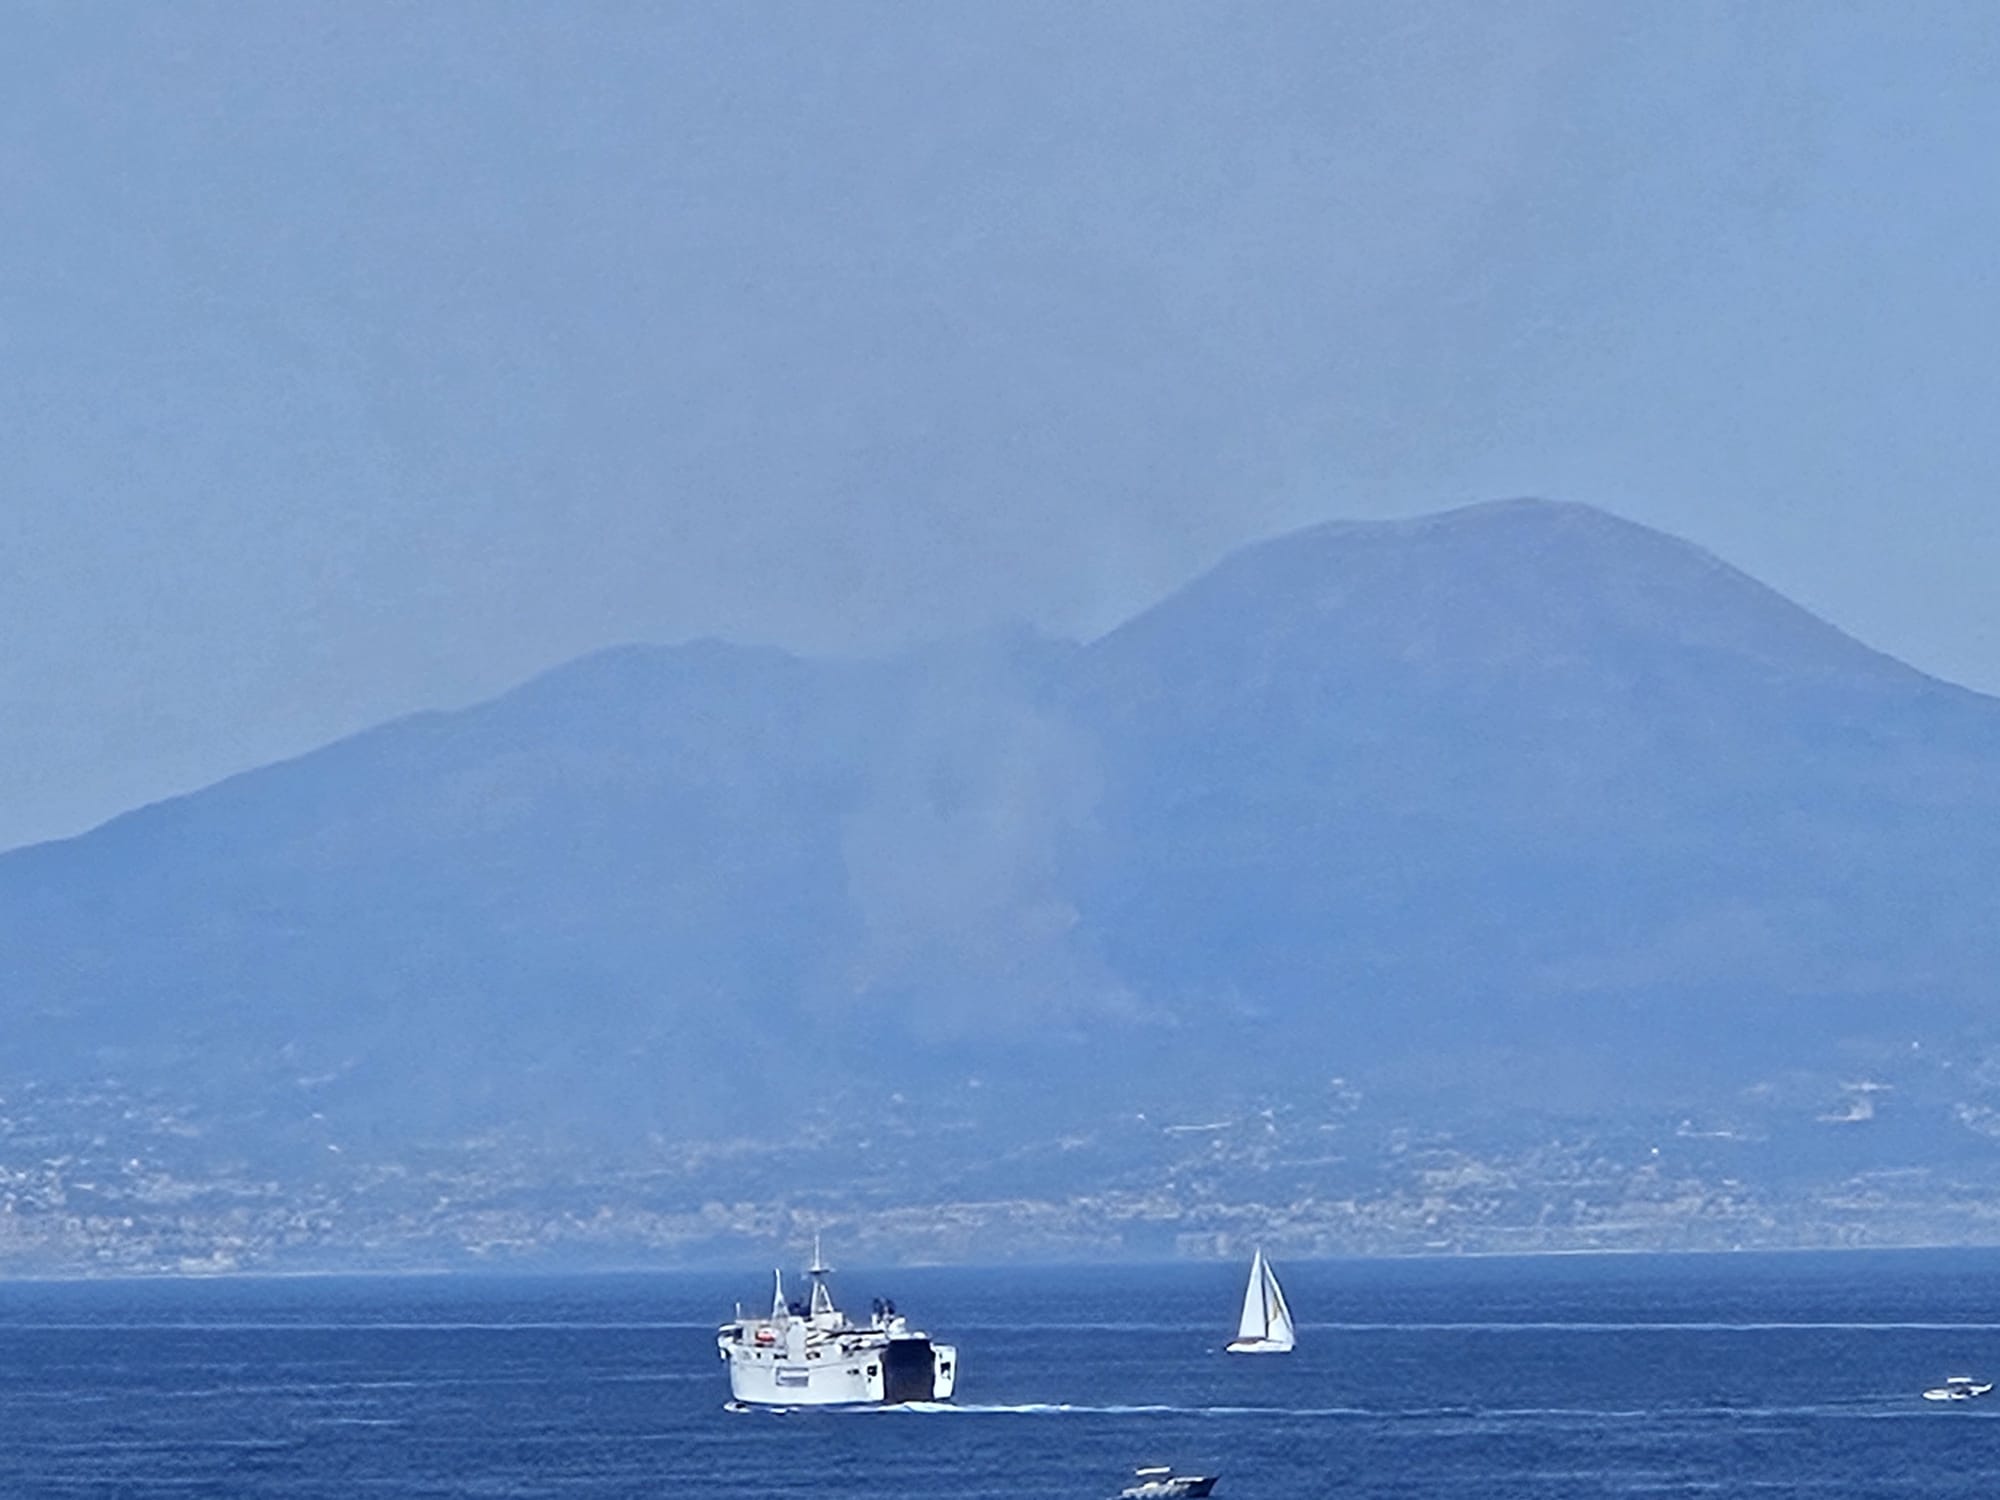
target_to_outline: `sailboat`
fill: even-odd
[[[1273,1270],[1259,1247],[1253,1259],[1237,1337],[1225,1347],[1232,1353],[1282,1353],[1292,1351],[1295,1341],[1293,1319]]]

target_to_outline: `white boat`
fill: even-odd
[[[1237,1337],[1225,1347],[1232,1353],[1283,1353],[1292,1351],[1296,1340],[1293,1319],[1271,1266],[1259,1248],[1255,1254],[1246,1291]]]
[[[890,1303],[876,1300],[868,1323],[857,1324],[835,1306],[826,1282],[831,1269],[823,1264],[816,1238],[808,1297],[795,1304],[787,1301],[780,1271],[769,1318],[738,1316],[718,1329],[718,1348],[729,1372],[733,1405],[775,1407],[890,1404],[951,1399],[955,1387],[957,1356],[953,1346],[934,1343],[927,1333],[912,1328]]]
[[[1952,1402],[1969,1400],[1986,1394],[1993,1389],[1993,1382],[1977,1382],[1970,1376],[1957,1375],[1948,1377],[1944,1384],[1924,1391],[1923,1398],[1930,1401]]]
[[[1119,1500],[1198,1500],[1210,1494],[1219,1476],[1175,1475],[1170,1466],[1149,1466],[1136,1469],[1135,1483],[1120,1492]]]

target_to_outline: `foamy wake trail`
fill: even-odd
[[[908,1402],[868,1410],[930,1414],[1009,1415],[1118,1414],[1155,1414],[1189,1410],[1166,1405],[1098,1405],[1063,1403],[1029,1403],[1007,1404],[983,1403]]]
[[[1356,1418],[1381,1422],[1436,1421],[1498,1427],[1517,1424],[1592,1422],[1640,1419],[1698,1421],[1785,1418],[1923,1417],[1929,1413],[1886,1397],[1887,1407],[1868,1400],[1845,1404],[1809,1404],[1778,1406],[1671,1406],[1625,1409],[1575,1408],[1485,1408],[1466,1406],[1371,1408],[1348,1406],[1302,1407],[1222,1405],[1027,1403],[1016,1404],[917,1402],[878,1406],[839,1408],[848,1412],[983,1416],[1004,1415],[1051,1416],[1076,1415],[1170,1415],[1228,1418]]]
[[[997,1404],[985,1403],[908,1402],[897,1405],[854,1409],[875,1412],[903,1412],[925,1414],[1004,1415],[1161,1415],[1298,1417],[1303,1416],[1350,1416],[1367,1415],[1361,1409],[1348,1407],[1298,1408],[1209,1405],[1040,1403]]]

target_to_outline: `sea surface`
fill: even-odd
[[[1217,1500],[1312,1497],[1993,1496],[2000,1493],[2000,1395],[1957,1407],[1922,1402],[1920,1390],[1952,1373],[2000,1373],[2000,1252],[1277,1263],[1301,1329],[1291,1357],[1225,1357],[1246,1267],[1190,1264],[1138,1268],[857,1270],[834,1281],[851,1308],[881,1294],[961,1351],[960,1399],[950,1407],[780,1414],[730,1412],[712,1328],[734,1305],[767,1298],[770,1274],[391,1278],[0,1284],[0,1497],[204,1496],[809,1497],[828,1500],[913,1496],[1104,1500],[1144,1461],[1222,1473]]]

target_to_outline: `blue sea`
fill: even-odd
[[[1217,1500],[1296,1500],[1300,1497],[1991,1496],[2000,1491],[2000,1396],[1956,1407],[1922,1402],[1919,1391],[1950,1373],[2000,1373],[2000,1252],[1278,1263],[1301,1333],[1292,1357],[1225,1357],[1244,1267],[1188,1264],[1139,1268],[858,1270],[834,1282],[850,1307],[882,1294],[962,1352],[959,1400],[950,1407],[780,1414],[731,1412],[712,1337],[717,1320],[767,1295],[768,1271],[554,1278],[434,1277],[0,1285],[0,1496],[541,1497],[990,1497],[1104,1500],[1140,1462],[1222,1473]]]

